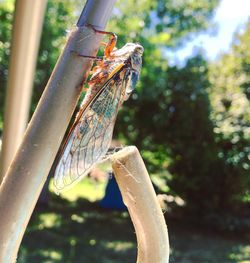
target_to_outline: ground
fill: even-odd
[[[61,196],[57,196],[51,193],[49,199],[49,205],[44,205],[38,204],[33,214],[23,239],[17,261],[19,263],[55,263],[59,262],[66,263],[119,263],[130,263],[136,262],[136,251],[137,253],[136,237],[132,223],[127,212],[108,211],[100,208],[97,200],[101,198],[105,185],[104,183],[95,183],[86,178],[83,182],[77,185],[75,189]],[[218,233],[192,225],[185,224],[183,220],[169,220],[166,212],[165,215],[169,230],[170,244],[171,248],[170,263],[228,263],[232,262],[239,263],[250,263],[250,241],[243,238],[239,235],[225,234]]]

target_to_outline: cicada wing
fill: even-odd
[[[104,85],[82,114],[77,123],[75,123],[74,128],[69,136],[60,159],[55,170],[54,185],[58,192],[69,188],[85,176],[96,163],[100,162],[108,150],[111,142],[115,122],[119,108],[122,103],[126,87],[126,82],[121,76],[121,72],[117,74]]]

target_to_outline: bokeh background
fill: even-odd
[[[124,145],[136,145],[141,153],[160,199],[169,228],[171,251],[170,262],[208,262],[221,263],[231,262],[250,263],[250,110],[249,100],[250,96],[250,22],[246,9],[250,10],[249,1],[238,0],[235,9],[239,7],[240,12],[234,11],[233,0],[192,0],[124,1],[118,0],[107,29],[118,34],[118,48],[129,42],[140,42],[144,47],[143,66],[137,90],[125,104],[119,114],[115,129],[114,138]],[[105,164],[95,172],[96,176],[88,177],[68,193],[58,197],[49,189],[47,201],[38,203],[27,230],[22,244],[17,262],[135,262],[137,245],[133,227],[127,212],[100,209],[98,201],[103,197],[107,180],[104,170],[110,169]],[[81,0],[48,0],[35,76],[30,116],[34,111],[66,39],[68,30],[75,24],[84,4]],[[2,135],[4,104],[7,79],[14,6],[14,0],[0,1],[0,133]]]

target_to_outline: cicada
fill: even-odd
[[[55,172],[54,185],[57,192],[67,189],[86,176],[94,165],[101,162],[108,150],[111,143],[113,131],[118,112],[123,102],[127,100],[134,89],[140,73],[142,62],[142,56],[144,49],[140,44],[128,43],[120,49],[115,49],[116,36],[112,33],[110,40],[106,46],[105,51],[105,56],[97,62],[96,66],[92,70],[93,74],[88,83],[88,89],[75,120],[63,145],[59,160],[56,167]]]

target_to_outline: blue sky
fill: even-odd
[[[250,16],[250,0],[221,0],[221,1],[213,17],[212,21],[217,24],[217,33],[212,35],[208,33],[198,35],[194,40],[189,42],[182,48],[169,55],[170,55],[172,64],[182,64],[185,59],[191,56],[194,51],[197,47],[201,47],[205,52],[205,56],[210,60],[214,60],[221,53],[227,51],[230,47],[235,31],[240,29],[247,21]]]

